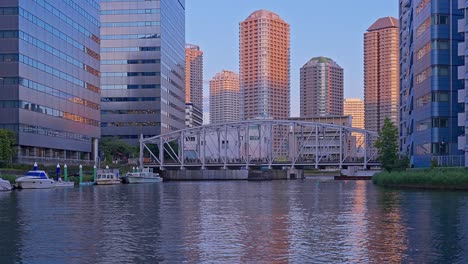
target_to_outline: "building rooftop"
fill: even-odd
[[[341,68],[336,62],[331,59],[326,57],[321,56],[319,57],[315,57],[309,60],[303,67],[309,67],[314,66],[320,63],[329,63],[335,65],[337,67]]]
[[[369,27],[367,31],[374,31],[389,28],[398,28],[399,26],[399,20],[393,17],[382,17],[384,18],[380,18]]]
[[[283,21],[284,23],[284,21],[279,15],[268,10],[263,9],[255,11],[249,15],[245,21],[258,19],[261,18],[266,18]]]

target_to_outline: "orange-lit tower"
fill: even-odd
[[[383,122],[386,117],[390,118],[393,123],[398,126],[399,79],[399,23],[398,19],[391,17],[385,17],[379,19],[373,24],[368,29],[364,36],[364,92],[365,114],[365,129],[373,131],[380,131],[383,125]]]
[[[203,51],[201,51],[200,47],[195,45],[190,44],[186,44],[186,49],[185,70],[186,74],[185,81],[185,103],[192,103],[201,110],[203,109]]]
[[[344,115],[347,116],[352,116],[352,127],[357,128],[364,129],[364,103],[362,99],[356,98],[346,98],[344,101]]]
[[[246,19],[240,23],[240,74],[241,108],[241,119],[247,120],[262,117],[266,117],[280,119],[288,118],[290,113],[290,26],[276,14],[266,10],[259,10],[254,12]]]
[[[356,98],[346,98],[344,101],[344,115],[347,116],[352,116],[352,127],[362,129],[366,128],[365,127],[364,106],[364,102],[362,99]],[[364,147],[364,139],[361,134],[353,132],[352,134],[356,139],[356,146],[359,147]]]

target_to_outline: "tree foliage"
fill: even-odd
[[[3,163],[7,164],[11,164],[12,159],[14,152],[13,146],[17,143],[16,142],[15,137],[13,132],[8,130],[0,129],[0,162]]]
[[[375,144],[376,147],[379,151],[379,160],[383,168],[389,172],[391,172],[398,160],[398,131],[397,127],[396,127],[387,116],[384,121],[383,129],[379,132],[379,136]]]
[[[101,151],[103,151],[107,162],[110,162],[114,160],[124,160],[129,158],[131,154],[135,153],[136,149],[135,147],[116,137],[112,138],[107,138],[101,139],[99,147]]]

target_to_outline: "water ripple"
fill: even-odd
[[[69,189],[45,190],[28,190],[0,193],[0,263],[368,263],[468,263],[468,194],[463,192],[432,192],[387,190],[378,188],[367,182],[321,182],[305,180],[299,181],[256,182],[185,182],[142,185],[92,186]]]

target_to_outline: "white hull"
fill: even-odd
[[[53,180],[47,179],[30,179],[22,181],[17,181],[17,184],[19,188],[26,189],[42,189],[53,188],[55,187],[55,183]]]
[[[137,183],[154,183],[161,182],[162,180],[162,178],[158,177],[128,177],[127,179],[128,183],[132,184]]]
[[[8,181],[1,179],[0,180],[0,191],[10,191],[12,188],[12,186],[9,181]]]
[[[119,180],[96,180],[96,185],[110,185],[119,184],[122,182]]]

